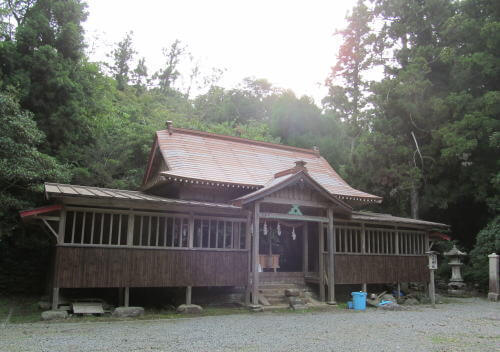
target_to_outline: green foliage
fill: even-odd
[[[489,273],[489,262],[488,255],[494,253],[500,253],[500,216],[497,215],[494,219],[489,222],[488,225],[479,232],[476,238],[476,243],[474,247],[470,252],[470,265],[466,269],[464,277],[467,281],[471,281],[478,284],[483,288],[488,287]]]
[[[12,94],[5,92],[0,92],[0,224],[0,230],[8,224],[13,227],[12,212],[16,210],[28,207],[33,205],[34,196],[42,194],[41,184],[45,181],[66,181],[69,175],[67,168],[59,164],[56,159],[40,152],[36,149],[43,141],[44,135],[36,126],[31,113],[21,109]]]

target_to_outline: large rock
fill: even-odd
[[[303,299],[300,298],[295,296],[289,296],[288,299],[290,307],[294,310],[302,310],[307,309],[307,307]]]
[[[201,306],[193,304],[182,304],[176,309],[177,313],[186,314],[200,314],[203,312],[203,308]]]
[[[145,312],[143,307],[118,307],[113,311],[112,316],[120,318],[125,317],[135,317],[144,315],[144,311]]]
[[[299,297],[300,295],[300,291],[297,289],[293,289],[294,288],[290,289],[286,289],[285,292],[285,296],[290,297]]]
[[[68,318],[68,314],[67,311],[61,310],[48,310],[50,311],[46,311],[42,312],[41,316],[42,320],[48,321],[51,320],[59,320]]]

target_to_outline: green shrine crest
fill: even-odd
[[[303,215],[298,205],[292,205],[292,206],[289,212],[287,213],[290,215]]]

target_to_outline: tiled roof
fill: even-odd
[[[161,173],[168,179],[183,178],[234,185],[241,185],[263,187],[279,172],[293,167],[296,161],[302,160],[306,162],[306,167],[310,176],[330,193],[341,199],[370,202],[380,202],[381,198],[355,189],[350,186],[338,175],[324,158],[315,150],[305,149],[264,142],[185,129],[171,128],[172,134],[165,130],[156,132],[159,149],[168,167],[167,171]]]
[[[238,210],[240,207],[223,203],[214,203],[173,199],[148,194],[138,191],[133,191],[85,186],[53,183],[45,183],[45,191],[47,198],[52,197],[69,197],[92,198],[108,199],[127,200],[151,202],[152,203],[170,205],[177,205],[196,206]]]

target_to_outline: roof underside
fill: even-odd
[[[330,193],[340,199],[367,202],[380,202],[381,198],[355,189],[348,185],[333,169],[326,160],[313,150],[304,149],[263,142],[255,141],[203,132],[174,128],[171,135],[167,130],[157,131],[157,140],[160,151],[168,167],[167,171],[160,172],[168,179],[183,178],[213,182],[251,186],[264,187],[276,173],[293,167],[296,161],[302,160],[306,162],[306,166],[309,174],[313,179]]]

